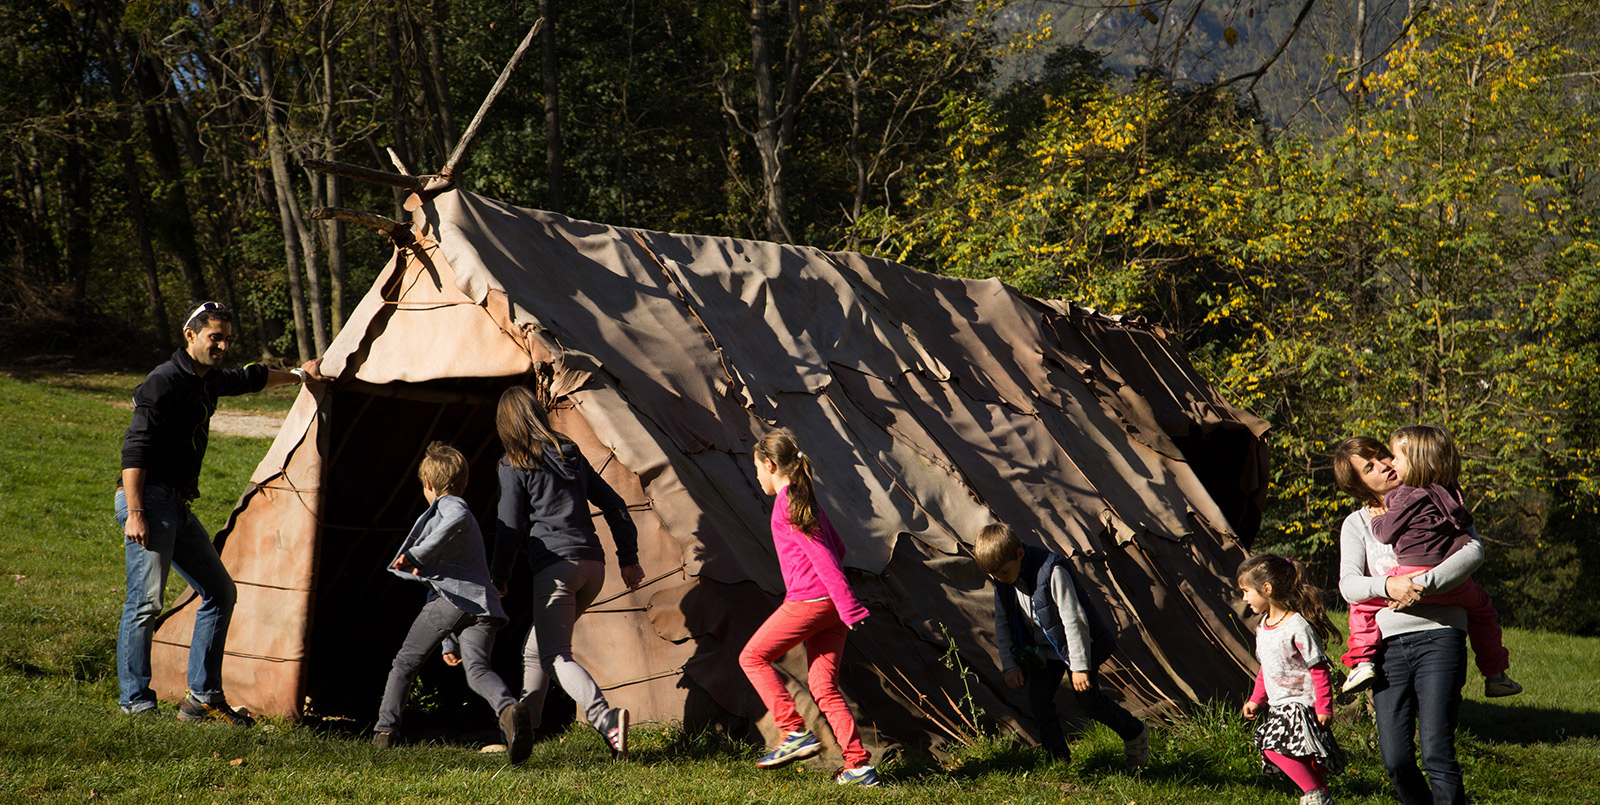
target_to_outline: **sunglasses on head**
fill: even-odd
[[[197,306],[187,317],[184,326],[185,329],[189,329],[191,325],[197,317],[207,313],[229,313],[228,308],[220,302],[212,301],[207,301]]]

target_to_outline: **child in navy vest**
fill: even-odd
[[[1098,668],[1115,648],[1114,636],[1095,611],[1076,575],[1063,557],[1047,550],[1023,545],[1007,525],[993,523],[981,529],[974,551],[978,567],[994,582],[996,635],[1006,685],[1011,688],[1025,687],[1031,714],[1037,724],[1041,744],[1053,758],[1067,762],[1071,755],[1053,699],[1064,678],[1070,673],[1071,687],[1079,707],[1090,717],[1107,725],[1123,739],[1128,767],[1148,765],[1150,732],[1147,726],[1100,690]]]

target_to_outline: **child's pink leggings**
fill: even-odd
[[[1460,606],[1466,610],[1468,618],[1468,637],[1480,672],[1486,677],[1505,672],[1509,666],[1509,653],[1504,646],[1497,613],[1488,594],[1469,578],[1450,590],[1425,596],[1420,601],[1425,604]],[[1351,604],[1349,611],[1349,630],[1348,649],[1340,661],[1347,667],[1353,668],[1360,663],[1374,661],[1378,644],[1382,639],[1376,624],[1375,614],[1388,605],[1386,599],[1376,598]],[[1422,566],[1398,566],[1388,573],[1393,576],[1431,569]]]
[[[750,638],[739,657],[740,666],[773,716],[777,728],[793,732],[805,731],[806,727],[783,680],[771,664],[801,642],[805,643],[808,665],[808,687],[814,700],[826,719],[849,767],[855,768],[867,765],[870,755],[863,747],[855,721],[838,689],[839,664],[848,629],[839,618],[832,600],[785,601]]]
[[[1304,792],[1327,788],[1322,768],[1313,757],[1293,757],[1269,750],[1263,750],[1264,756],[1287,775]]]

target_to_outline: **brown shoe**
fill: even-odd
[[[247,728],[253,726],[255,722],[249,715],[233,709],[224,702],[217,704],[204,703],[190,693],[180,706],[178,716],[180,720],[192,722],[219,721],[238,727]]]
[[[499,722],[510,762],[514,765],[524,762],[531,754],[532,741],[529,726],[529,718],[526,706],[522,702],[518,701],[500,710]]]

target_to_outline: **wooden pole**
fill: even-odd
[[[411,171],[405,164],[393,147],[386,147],[387,152],[397,171],[403,175],[408,176],[412,175]]]
[[[383,185],[413,190],[421,189],[425,181],[422,177],[418,177],[367,168],[338,161],[314,159],[306,159],[301,162],[305,168],[322,173]]]
[[[413,239],[410,224],[406,224],[372,213],[336,207],[318,207],[311,212],[310,218],[314,220],[335,220],[356,224],[373,229],[392,239],[397,245],[404,246],[410,244]]]
[[[449,157],[439,176],[449,182],[453,182],[455,173],[466,153],[487,113],[507,82],[518,63],[544,24],[544,20],[541,16],[532,26],[511,57],[477,111],[469,125]]]

